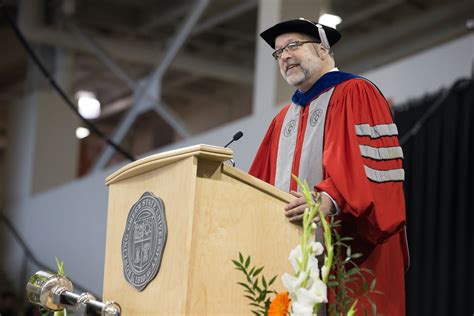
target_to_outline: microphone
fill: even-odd
[[[90,314],[105,316],[120,316],[121,312],[121,308],[117,303],[110,301],[104,303],[97,301],[93,295],[89,293],[83,293],[79,295],[73,292],[73,286],[71,281],[67,278],[63,276],[54,274],[44,271],[38,271],[29,280],[26,287],[27,296],[30,302],[36,305],[43,307],[49,311],[59,311],[69,307],[74,307],[76,312],[79,312],[79,315],[92,315]]]
[[[226,148],[232,143],[235,141],[239,140],[243,135],[243,132],[241,131],[239,131],[233,135],[232,140],[227,143],[224,147],[225,148]],[[231,157],[230,162],[231,162],[233,167],[235,167],[235,162]]]
[[[243,132],[242,131],[238,131],[238,132],[234,134],[232,140],[227,143],[224,147],[225,148],[227,148],[229,145],[235,141],[239,140],[243,135]]]

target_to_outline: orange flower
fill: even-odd
[[[272,301],[269,307],[268,314],[268,316],[287,316],[290,302],[290,299],[287,291],[283,293],[280,293],[276,295],[276,296]]]

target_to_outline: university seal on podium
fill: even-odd
[[[167,225],[165,215],[165,209],[163,201],[150,192],[145,192],[140,198],[132,207],[129,212],[122,241],[122,256],[124,276],[129,283],[139,291],[142,291],[157,274],[160,268],[167,237]]]

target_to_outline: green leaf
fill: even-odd
[[[370,285],[370,289],[372,292],[375,288],[376,284],[376,279],[374,278],[371,283]]]
[[[363,256],[362,253],[355,253],[351,255],[351,258],[354,259],[358,258]]]
[[[246,274],[246,278],[248,282],[252,284],[253,282],[251,277],[249,277],[251,276]]]
[[[257,279],[253,286],[253,289],[259,292],[260,294],[262,291],[261,289],[258,285],[258,281]]]
[[[254,272],[254,276],[256,276],[263,270],[264,266],[263,266],[259,268]]]
[[[254,275],[255,267],[256,266],[252,267],[253,268],[249,271],[248,275],[252,277],[256,276]]]
[[[356,310],[356,306],[358,302],[357,298],[355,301],[354,299],[354,301],[350,307],[349,311],[347,312],[347,316],[353,316],[355,314]]]
[[[244,273],[245,275],[245,270],[243,268],[239,267],[234,267],[235,270],[238,270]]]
[[[351,237],[343,237],[338,240],[343,241],[349,241],[355,239]]]
[[[60,261],[55,255],[55,260],[57,265],[58,271],[58,275],[63,276],[65,276],[64,269],[64,261]]]
[[[377,315],[377,309],[376,304],[372,304],[371,306],[372,314],[375,316]]]
[[[237,268],[242,269],[243,269],[243,267],[238,261],[234,260],[232,260],[232,261]]]
[[[361,275],[360,274],[360,271],[356,268],[352,268],[354,269],[351,269],[345,274],[350,277],[351,276],[357,274]]]
[[[243,263],[244,261],[243,256],[239,251],[239,257],[240,263]]]
[[[264,276],[262,276],[262,284],[264,288],[267,288],[267,283]]]
[[[256,295],[254,291],[245,289],[244,292],[251,294],[255,297]]]
[[[256,299],[253,297],[248,295],[244,295],[244,297],[248,298],[249,300],[253,301]]]
[[[253,289],[256,289],[258,286],[258,279],[254,279],[256,280],[252,283]]]
[[[367,292],[365,295],[364,293],[364,297],[366,297],[366,298],[369,303],[369,304],[373,305],[375,304],[373,300],[372,300],[368,294]]]
[[[250,256],[248,256],[245,263],[245,268],[248,268],[250,264]]]
[[[238,282],[236,283],[242,286],[246,289],[247,289],[253,293],[252,289],[249,287],[250,286],[242,282]]]
[[[364,268],[360,268],[360,272],[361,271],[365,272],[373,276],[374,274],[370,269]]]
[[[351,248],[349,247],[347,247],[346,252],[346,256],[350,258],[351,254]]]
[[[277,276],[276,275],[269,281],[268,285],[269,284],[270,287],[274,282],[276,280]]]

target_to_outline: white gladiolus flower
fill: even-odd
[[[316,256],[322,254],[324,250],[323,245],[319,242],[312,241],[309,245],[308,262],[307,260],[306,271],[299,271],[300,268],[298,262],[302,263],[303,257],[303,253],[301,245],[299,245],[293,249],[292,249],[288,258],[296,274],[300,275],[297,277],[285,273],[281,279],[283,284],[288,291],[292,301],[292,310],[291,315],[297,316],[313,315],[313,308],[315,304],[327,302],[327,288],[320,278],[320,272]],[[309,278],[307,281],[306,287],[302,287],[302,285],[309,273]],[[327,273],[327,268],[323,267],[325,273]]]
[[[304,304],[302,304],[296,301],[293,301],[291,305],[292,312],[291,313],[292,316],[313,316],[313,306],[309,306]]]
[[[319,303],[319,297],[317,296],[309,290],[305,288],[298,288],[296,292],[296,301],[300,304],[305,305],[312,308],[314,304]]]
[[[313,242],[315,241],[311,242],[312,251],[314,255],[318,256],[322,254],[324,250],[324,249],[323,245],[319,242]]]
[[[288,291],[291,298],[293,299],[293,294],[298,286],[299,285],[297,282],[297,278],[296,278],[292,276],[287,273],[284,273],[281,278],[281,280],[284,286]]]
[[[319,280],[314,280],[314,282],[309,290],[309,292],[313,295],[314,295],[313,299],[316,300],[316,303],[327,303],[327,287],[325,283],[321,280],[317,279]]]
[[[300,288],[302,283],[305,279],[307,275],[307,272],[303,272],[297,277],[292,276],[287,273],[283,274],[284,275],[280,278],[284,286],[288,291],[290,296],[293,300],[296,299],[296,294],[295,294],[298,288]]]
[[[291,250],[290,253],[289,258],[288,258],[296,274],[297,273],[299,272],[299,267],[298,262],[301,262],[303,257],[301,245],[298,245],[298,246]]]
[[[327,285],[322,281],[327,279],[332,262],[333,254],[333,250],[331,246],[331,235],[325,230],[325,244],[328,248],[325,257],[325,266],[319,269],[317,256],[324,254],[324,248],[323,244],[319,242],[315,242],[312,235],[317,228],[317,224],[313,222],[318,212],[317,206],[307,202],[313,206],[309,209],[305,210],[305,219],[303,222],[303,238],[301,244],[292,249],[288,258],[295,272],[293,276],[286,273],[281,278],[283,284],[288,291],[291,299],[291,310],[290,314],[293,316],[314,316],[313,311],[319,311],[321,304],[328,302],[327,297]],[[307,198],[310,194],[310,190],[306,182],[304,184],[297,179],[298,184],[303,188],[303,192]],[[329,224],[327,223],[320,210],[319,211],[322,226],[328,229]],[[301,246],[304,245],[304,250]],[[303,256],[305,259],[303,263]]]
[[[308,265],[307,270],[309,273],[311,279],[319,279],[320,275],[319,272],[318,264],[318,260],[314,257],[312,256],[308,258]]]

